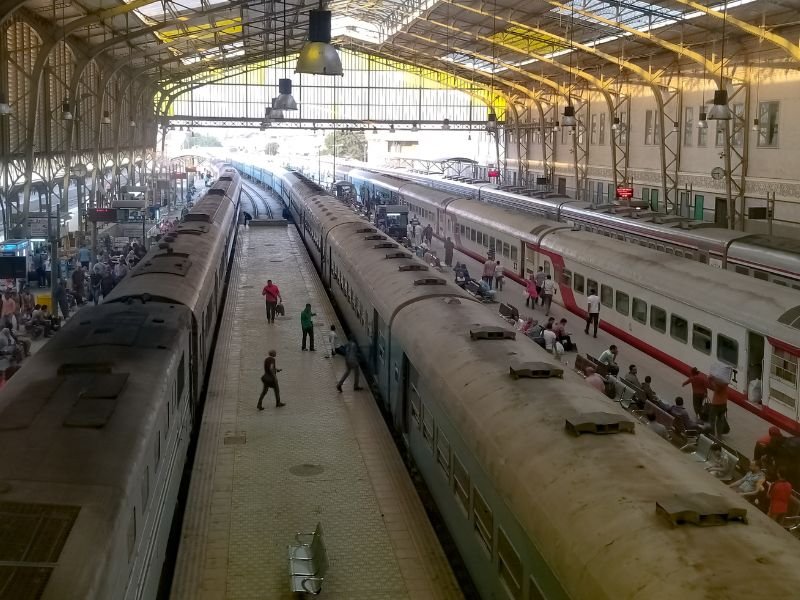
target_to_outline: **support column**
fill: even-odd
[[[542,158],[543,176],[547,179],[549,188],[552,190],[555,184],[554,179],[554,162],[556,159],[556,154],[557,142],[556,137],[557,133],[553,128],[556,122],[559,118],[556,107],[557,103],[551,102],[543,107],[542,114],[541,144]]]
[[[631,104],[629,95],[620,93],[615,96],[614,108],[614,112],[611,116],[611,138],[612,148],[614,155],[614,188],[624,183],[628,183],[629,153],[630,138],[628,134],[627,127],[630,120],[630,112]],[[614,119],[619,119],[619,123],[615,123]]]
[[[574,169],[576,184],[575,200],[585,200],[589,154],[589,147],[586,127],[589,111],[589,103],[580,98],[575,98],[573,102],[577,124],[574,129],[572,146],[574,163]]]
[[[726,86],[728,90],[728,105],[732,115],[732,119],[726,122],[725,149],[724,165],[726,182],[726,195],[729,213],[729,228],[745,231],[745,194],[748,159],[749,135],[750,131],[747,125],[747,116],[750,112],[750,104],[751,100],[750,87],[747,83],[739,81],[729,81]],[[736,109],[737,105],[741,108]]]
[[[653,85],[652,90],[658,106],[657,116],[660,130],[659,143],[661,167],[661,186],[665,204],[665,212],[672,215],[676,212],[678,204],[678,176],[680,152],[680,128],[673,125],[680,122],[681,95],[678,89]]]

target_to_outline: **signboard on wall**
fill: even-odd
[[[117,221],[117,210],[113,208],[89,208],[87,211],[87,217],[89,221],[98,222],[113,222]]]
[[[634,191],[633,187],[623,186],[618,186],[616,189],[616,197],[619,199],[629,199],[633,198]]]
[[[495,178],[500,176],[500,173],[498,169],[489,169],[488,172],[488,177],[493,178],[491,177],[495,177]]]
[[[28,221],[31,238],[42,238],[46,239],[48,236],[48,219],[45,217],[30,217]]]

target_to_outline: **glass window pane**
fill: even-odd
[[[609,286],[605,285],[601,285],[601,303],[609,308],[613,308],[614,304],[614,290]]]
[[[662,333],[666,333],[666,311],[659,307],[655,306],[651,306],[650,313],[650,324],[651,328]]]
[[[693,107],[686,107],[684,115],[684,146],[693,146],[694,121],[693,119],[694,113]]]
[[[779,102],[759,102],[759,117],[758,147],[778,147],[778,129],[779,107]]]
[[[517,247],[515,246],[511,246],[511,253],[510,257],[512,261],[516,261],[517,259]]]
[[[645,325],[647,321],[647,303],[639,298],[634,297],[632,305],[632,317],[637,321]]]
[[[573,277],[573,287],[574,291],[580,294],[585,294],[585,290],[584,283],[585,281],[582,275],[576,273]]]
[[[470,476],[461,462],[457,455],[453,454],[453,479],[454,491],[456,498],[467,516],[468,515],[469,507]]]
[[[483,547],[490,556],[492,552],[493,528],[493,515],[490,508],[481,495],[477,488],[473,488],[473,502],[474,528],[478,538],[481,542]]]
[[[688,341],[688,322],[678,315],[672,314],[670,317],[670,335],[675,339],[684,343]]]
[[[797,384],[798,358],[795,356],[783,350],[773,348],[770,364],[770,371],[772,378],[776,378],[783,384],[796,388]]]
[[[717,358],[721,361],[729,365],[734,367],[738,366],[738,342],[735,340],[721,334],[717,334]]]
[[[629,314],[630,307],[629,306],[629,295],[623,292],[617,291],[616,294],[616,308],[617,312],[626,316]]]
[[[563,269],[562,271],[560,283],[567,287],[571,287],[572,276],[572,272],[567,269]]]
[[[712,333],[710,329],[698,324],[693,324],[692,343],[693,348],[708,355],[711,355],[712,337]]]
[[[505,587],[510,598],[515,599],[522,599],[523,574],[524,568],[520,557],[508,539],[501,527],[498,532],[497,565],[500,580]]]
[[[593,293],[597,293],[599,289],[599,287],[596,281],[592,279],[587,279],[586,291],[587,295],[591,295]]]
[[[510,247],[508,243],[503,242],[503,256],[508,257],[506,258],[510,257]]]
[[[708,128],[708,121],[698,121],[698,147],[705,147],[707,144]],[[703,114],[705,114],[705,107],[701,106],[698,111],[698,114],[702,117]]]

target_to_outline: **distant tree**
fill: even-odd
[[[324,142],[324,147],[327,154],[334,154],[334,150],[337,157],[345,158],[349,158],[362,161],[366,161],[367,149],[367,143],[364,131],[344,131],[336,131],[335,137],[333,132],[326,135]],[[335,138],[335,149],[334,146],[334,136]]]
[[[221,147],[223,145],[219,139],[214,136],[194,133],[186,137],[182,147],[185,149],[195,147]]]
[[[271,156],[275,156],[278,154],[280,146],[277,142],[269,142],[265,148],[265,153]]]

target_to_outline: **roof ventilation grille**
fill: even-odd
[[[378,234],[374,235],[371,235],[365,236],[364,240],[386,240],[385,236]]]
[[[507,339],[514,340],[516,337],[516,332],[502,327],[490,325],[476,325],[471,327],[469,332],[471,340],[503,340]]]
[[[382,242],[384,243],[379,243],[374,245],[374,248],[379,249],[397,248],[398,244],[390,242]]]
[[[417,264],[411,263],[413,264],[408,264],[399,266],[398,269],[400,272],[415,271],[429,271],[429,267],[426,265]]]
[[[407,253],[403,252],[391,252],[386,254],[385,258],[388,259],[395,259],[410,258],[410,257]]]
[[[376,229],[372,228],[361,228],[356,230],[356,233],[363,234],[372,234],[376,233]]]
[[[571,433],[576,436],[586,433],[603,434],[613,434],[623,432],[628,432],[633,433],[634,429],[634,422],[626,417],[614,413],[600,412],[589,412],[576,414],[566,420],[566,429]]]
[[[556,378],[563,378],[563,369],[548,363],[540,362],[529,362],[513,361],[510,366],[510,374],[512,379],[527,378],[535,379]]]
[[[732,506],[729,500],[718,495],[701,493],[690,493],[676,495],[656,502],[656,513],[667,519],[673,527],[685,524],[692,524],[700,526],[710,526],[725,525],[731,522],[746,523],[747,509],[736,506]]]
[[[414,286],[433,285],[446,285],[446,281],[444,279],[432,277],[427,277],[429,278],[418,279],[414,281]]]

